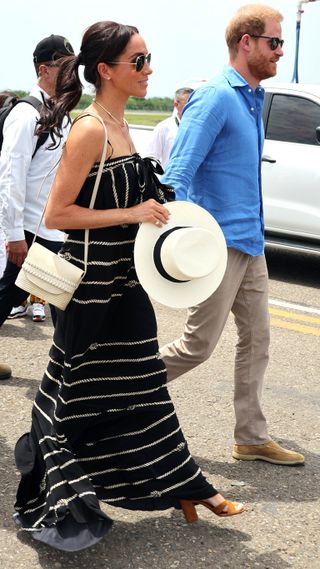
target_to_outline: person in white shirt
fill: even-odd
[[[42,322],[46,319],[45,308],[45,301],[31,294],[30,301],[30,307],[27,299],[23,304],[13,308],[8,316],[8,319],[13,319],[25,316],[29,313],[29,309],[31,310],[33,322]],[[5,269],[7,260],[6,249],[6,239],[5,234],[2,228],[2,222],[0,225],[0,280]],[[9,105],[11,101],[15,101],[19,99],[19,97],[14,91],[2,91],[0,94],[0,109]],[[1,363],[0,365],[0,380],[1,378]]]
[[[5,121],[3,131],[3,143],[0,158],[0,222],[5,234],[7,245],[7,263],[0,282],[0,327],[3,323],[13,307],[19,305],[28,297],[27,293],[15,285],[15,281],[36,232],[53,179],[56,165],[60,157],[63,144],[70,126],[65,124],[63,135],[57,146],[52,149],[48,148],[52,141],[48,138],[34,154],[38,139],[35,130],[40,113],[30,104],[21,101],[12,110]],[[33,54],[33,59],[38,79],[37,84],[29,94],[42,102],[55,95],[55,85],[61,58],[75,54],[67,39],[62,36],[52,34],[38,43]],[[36,240],[52,251],[57,252],[60,248],[63,241],[63,232],[47,228],[41,223]],[[50,306],[53,322],[55,321],[55,309]]]
[[[172,146],[177,133],[183,109],[187,102],[190,95],[193,91],[193,88],[184,87],[179,89],[175,92],[174,103],[174,110],[171,116],[157,124],[153,132],[152,138],[149,144],[146,152],[146,156],[151,156],[159,160],[164,170],[168,162]]]
[[[5,234],[2,227],[2,223],[0,223],[0,278],[1,278],[5,268],[6,264],[6,253],[5,238]],[[14,99],[18,97],[14,92],[8,91],[2,91],[0,94],[0,109],[8,104],[10,100]]]

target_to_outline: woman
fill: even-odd
[[[133,264],[133,245],[139,222],[147,222],[161,225],[167,223],[168,211],[160,202],[173,197],[172,190],[158,182],[149,159],[142,160],[135,151],[124,116],[128,96],[142,97],[146,96],[148,79],[152,71],[146,45],[136,28],[111,22],[98,22],[86,30],[79,55],[62,63],[57,82],[57,96],[41,121],[41,129],[49,128],[52,135],[58,135],[63,117],[80,101],[81,85],[78,74],[79,65],[84,65],[84,77],[97,88],[95,101],[72,127],[53,186],[46,213],[46,226],[67,230],[68,236],[61,254],[81,267],[83,263],[84,228],[90,228],[88,267],[86,275],[65,312],[59,312],[49,364],[34,405],[31,433],[21,437],[16,446],[17,464],[22,473],[16,504],[16,522],[25,529],[32,528],[35,538],[63,550],[78,550],[100,541],[112,522],[100,509],[99,500],[127,509],[158,510],[182,507],[188,522],[196,519],[195,505],[200,503],[219,515],[226,516],[242,513],[243,506],[225,500],[205,479],[190,455],[166,387],[166,371],[158,353],[156,322],[152,305],[137,280]],[[88,208],[105,138],[102,119],[108,131],[108,149],[94,209]]]

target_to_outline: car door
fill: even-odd
[[[286,235],[320,240],[320,146],[316,137],[316,128],[320,126],[320,100],[312,100],[302,96],[283,93],[269,93],[266,98],[265,119],[265,138],[262,168],[262,178],[266,233],[273,232]]]

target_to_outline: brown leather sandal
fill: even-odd
[[[190,523],[194,522],[198,520],[198,515],[195,506],[198,505],[203,505],[215,514],[220,517],[227,517],[243,513],[245,511],[245,507],[241,504],[227,500],[225,500],[218,505],[214,506],[208,502],[201,500],[197,501],[187,500],[180,500],[180,504],[187,522]]]

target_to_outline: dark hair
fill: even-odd
[[[66,115],[70,119],[70,111],[75,108],[82,95],[82,84],[79,77],[79,66],[84,65],[84,78],[98,90],[102,83],[96,66],[101,62],[108,63],[116,60],[126,47],[132,35],[139,33],[136,27],[121,24],[111,21],[100,21],[89,27],[85,32],[83,37],[79,55],[70,55],[62,59],[56,83],[55,96],[47,100],[38,123],[37,135],[48,130],[53,141],[52,147],[55,146],[56,137],[61,138],[61,127]]]
[[[13,99],[15,99],[15,100],[19,98],[17,94],[15,92],[11,91],[7,90],[9,91],[4,91],[0,92],[0,108],[1,108],[8,102]]]

